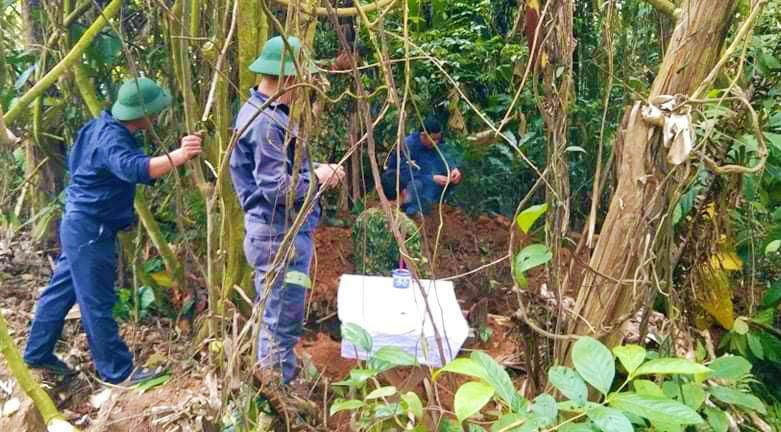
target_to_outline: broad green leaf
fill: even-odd
[[[642,365],[632,374],[633,376],[648,375],[683,374],[698,374],[711,372],[711,370],[705,366],[699,364],[682,358],[662,358],[649,361]]]
[[[287,285],[294,285],[302,287],[306,289],[311,289],[311,281],[308,275],[305,273],[297,271],[288,271],[285,275],[284,283]]]
[[[546,204],[540,204],[528,208],[523,211],[517,216],[516,221],[519,228],[524,234],[528,234],[533,224],[547,211],[548,205]]]
[[[554,366],[549,369],[548,374],[549,382],[561,392],[566,397],[579,405],[583,405],[587,401],[588,395],[588,390],[585,383],[575,370],[561,366]]]
[[[454,408],[457,418],[460,423],[477,413],[490,401],[494,394],[494,390],[492,386],[486,383],[479,381],[473,381],[463,384],[456,392],[454,402]]]
[[[746,340],[751,353],[761,360],[765,360],[765,349],[763,345],[759,335],[754,332],[749,332],[746,336]]]
[[[408,392],[401,396],[401,400],[402,400],[406,407],[407,412],[412,414],[417,421],[423,418],[423,406],[421,401],[416,393],[412,392]]]
[[[769,255],[778,251],[781,247],[781,240],[773,240],[766,246],[765,253],[767,255]]]
[[[395,386],[384,386],[386,387],[381,387],[369,393],[365,398],[365,400],[368,400],[388,397],[396,394],[397,390]]]
[[[508,406],[512,406],[515,398],[519,397],[515,389],[510,377],[503,367],[495,361],[492,357],[485,353],[480,351],[476,351],[471,354],[470,358],[484,369],[486,373],[484,380],[493,387],[497,394]]]
[[[634,380],[632,383],[637,393],[643,395],[648,395],[653,396],[664,397],[665,395],[662,389],[655,383],[651,381],[647,380]]]
[[[396,416],[400,416],[404,414],[404,411],[399,403],[389,403],[385,404],[379,404],[374,406],[374,411],[373,415],[375,419],[384,419]]]
[[[545,244],[533,244],[528,246],[527,246],[516,255],[514,262],[514,271],[524,273],[533,268],[544,264],[551,260],[552,254]]]
[[[372,358],[386,362],[396,366],[413,366],[417,364],[416,358],[400,348],[391,346],[383,346],[372,355]]]
[[[616,346],[613,350],[613,352],[620,361],[628,373],[632,373],[645,361],[646,351],[642,346],[632,344],[630,345]]]
[[[733,388],[720,386],[711,386],[708,390],[711,395],[722,402],[756,411],[762,414],[766,414],[766,409],[764,403],[757,397],[751,394],[745,393]]]
[[[486,370],[481,365],[470,358],[457,358],[433,373],[433,379],[435,380],[444,372],[448,372],[475,377],[488,381],[488,375]]]
[[[140,299],[140,306],[141,310],[147,309],[154,304],[156,299],[154,291],[151,287],[145,286],[140,289],[139,295]]]
[[[593,421],[596,426],[603,432],[633,432],[634,430],[630,421],[619,411],[612,408],[601,406],[595,406],[588,409],[586,413],[589,419]]]
[[[714,432],[727,432],[729,428],[729,421],[725,412],[720,409],[714,407],[710,407],[706,406],[704,410],[705,414],[707,423],[710,425]]]
[[[543,393],[534,399],[531,410],[539,420],[539,426],[547,426],[555,422],[558,415],[558,407],[556,401],[552,396]]]
[[[725,379],[733,381],[738,380],[750,372],[752,368],[751,363],[743,357],[730,355],[718,358],[709,363],[708,366],[713,372],[710,378]]]
[[[706,400],[706,394],[703,388],[702,384],[692,383],[685,383],[681,388],[681,395],[685,404],[694,410],[698,410]]]
[[[572,354],[572,360],[576,369],[582,378],[603,394],[607,394],[609,391],[615,376],[615,362],[613,357],[608,348],[598,341],[590,337],[580,337],[573,347]]]
[[[733,326],[731,330],[739,335],[746,335],[749,331],[749,327],[744,318],[739,318],[734,321]]]
[[[513,413],[501,416],[498,420],[491,425],[491,432],[508,431],[514,431],[518,429],[525,421],[526,423],[528,416],[519,414]]]
[[[777,149],[781,149],[781,134],[774,133],[768,132],[764,132],[764,136],[768,143]]]
[[[763,307],[770,308],[778,305],[781,301],[781,280],[777,280],[772,284],[763,297],[762,303]]]
[[[350,410],[354,410],[360,408],[364,406],[364,402],[360,400],[337,400],[331,407],[329,411],[329,415],[332,416],[337,413],[343,411]]]
[[[370,353],[373,345],[371,336],[363,328],[356,324],[352,323],[343,323],[341,326],[341,330],[342,338],[348,341],[368,353]]]
[[[679,402],[663,397],[645,395],[641,395],[636,393],[627,392],[612,394],[609,398],[609,403],[611,407],[634,414],[647,419],[653,422],[669,422],[684,425],[695,424],[699,424],[703,422],[702,418],[691,408]]]

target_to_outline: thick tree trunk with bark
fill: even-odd
[[[572,334],[599,336],[611,347],[622,340],[618,326],[640,306],[648,301],[655,291],[653,271],[668,264],[668,253],[657,254],[655,240],[672,213],[671,192],[676,185],[685,180],[681,167],[673,167],[666,161],[667,152],[661,141],[661,129],[644,121],[640,112],[644,102],[637,102],[625,112],[615,147],[618,170],[618,183],[590,263],[591,270],[587,270],[579,290],[575,310],[569,318],[568,329]],[[687,95],[696,89],[718,61],[724,41],[733,18],[736,1],[688,0],[682,4],[677,24],[664,59],[652,88],[649,100],[661,95]],[[567,362],[571,340],[562,341],[557,350],[559,362]]]

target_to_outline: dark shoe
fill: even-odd
[[[149,369],[151,368],[139,368],[134,370],[128,378],[124,382],[125,385],[131,386],[139,384],[143,382],[148,381],[152,379],[157,378],[165,374],[165,369],[161,368]]]
[[[78,375],[78,371],[72,368],[63,361],[56,357],[54,357],[53,360],[41,363],[32,364],[27,362],[27,366],[33,369],[41,370],[55,374],[63,377],[67,379],[71,378]]]

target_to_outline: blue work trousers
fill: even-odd
[[[446,189],[434,182],[433,176],[428,174],[412,176],[403,168],[398,178],[399,184],[399,191],[406,191],[406,198],[402,205],[402,210],[409,215],[414,215],[418,213],[429,214],[432,209],[434,204],[439,203],[445,190]],[[386,195],[389,199],[393,199],[397,197],[396,188],[396,170],[387,170],[383,175],[381,179],[383,188]],[[445,196],[454,189],[454,185],[450,185],[446,191]]]
[[[108,383],[119,383],[126,379],[133,369],[133,357],[119,334],[118,327],[112,315],[112,309],[116,299],[115,287],[117,260],[115,243],[117,231],[86,216],[67,212],[60,225],[60,236],[62,251],[49,284],[38,300],[36,310],[23,360],[32,366],[47,364],[55,360],[54,353],[55,345],[62,333],[65,316],[75,303],[79,304],[82,324],[86,332],[89,346],[99,377]]]
[[[254,230],[246,235],[244,243],[245,255],[248,261],[255,269],[256,300],[264,309],[258,339],[257,360],[261,367],[281,369],[284,383],[289,383],[297,377],[298,369],[294,348],[303,333],[306,287],[285,281],[286,273],[299,272],[309,276],[313,247],[313,232],[299,232],[293,242],[293,246],[270,285],[270,291],[266,290],[268,273],[272,271],[274,257],[281,245],[284,234],[284,230],[274,228],[269,225],[267,229]]]

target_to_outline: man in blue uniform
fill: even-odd
[[[201,153],[201,138],[194,135],[183,137],[180,148],[166,155],[155,157],[146,157],[133,134],[152,127],[156,116],[171,104],[171,96],[150,79],[140,78],[123,83],[110,113],[106,111],[80,128],[68,159],[70,181],[66,189],[66,204],[60,227],[61,252],[51,281],[38,300],[24,359],[30,367],[50,370],[69,377],[76,372],[54,355],[55,344],[61,335],[65,316],[75,303],[79,304],[82,323],[86,331],[88,343],[99,377],[109,383],[134,383],[153,376],[151,371],[133,368],[133,357],[119,334],[117,324],[112,316],[112,308],[116,300],[115,287],[117,260],[115,250],[117,233],[132,226],[136,222],[133,207],[136,184],[148,184]]]
[[[319,165],[311,173],[305,153],[297,174],[297,182],[293,184],[296,147],[305,144],[297,139],[297,130],[290,122],[290,105],[294,98],[294,90],[285,90],[296,83],[296,70],[293,57],[298,57],[301,45],[297,38],[288,36],[289,49],[280,36],[266,42],[259,57],[249,68],[262,76],[260,84],[251,90],[251,94],[236,118],[235,127],[238,132],[243,132],[231,154],[230,167],[233,184],[245,215],[245,233],[244,249],[247,260],[255,269],[256,300],[264,306],[257,351],[258,375],[262,381],[276,380],[281,373],[282,382],[289,383],[294,380],[298,372],[297,361],[293,350],[303,331],[304,307],[306,287],[299,276],[309,274],[313,248],[313,232],[321,215],[317,202],[296,235],[281,265],[274,269],[273,260],[292,221],[301,211],[312,181],[319,185],[334,186],[344,177],[344,170],[338,165]],[[279,98],[261,110],[270,97],[280,91],[285,91]],[[288,198],[292,195],[293,208],[288,208]]]
[[[452,155],[447,154],[447,150],[442,141],[442,126],[436,119],[430,118],[425,121],[422,129],[407,136],[398,159],[396,150],[391,152],[386,169],[382,176],[382,182],[383,190],[388,198],[393,199],[400,195],[402,202],[402,210],[408,215],[412,216],[420,213],[427,214],[431,211],[433,204],[438,203],[443,197],[443,193],[449,193],[462,179],[462,175]]]

